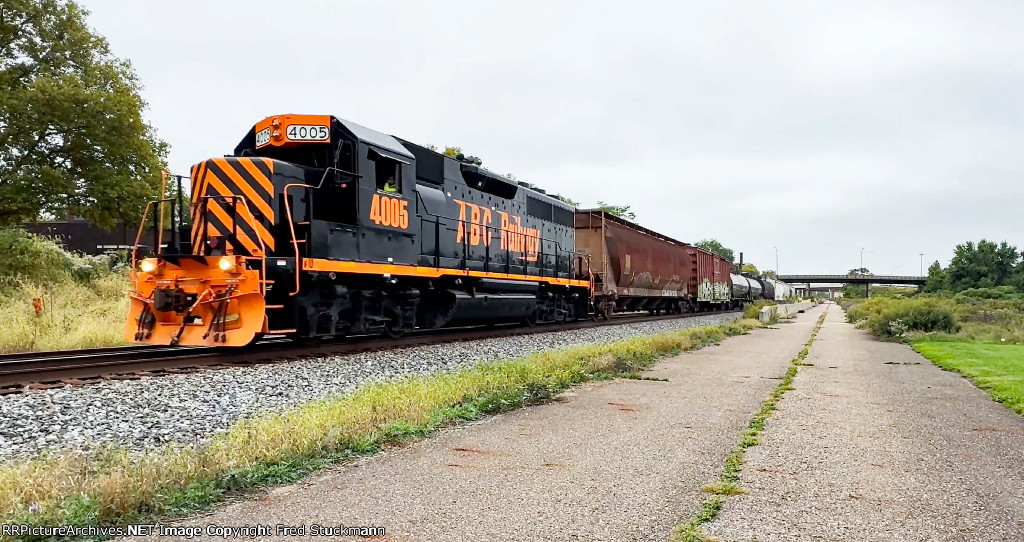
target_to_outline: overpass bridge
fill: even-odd
[[[879,284],[893,284],[924,285],[927,280],[926,276],[880,275],[779,275],[779,280],[788,283],[796,283],[819,284],[826,283]]]
[[[923,286],[926,282],[927,276],[879,275],[780,275],[778,279],[791,285],[800,284],[808,284],[808,290],[813,290],[811,284],[866,284],[866,295],[870,296],[870,284],[901,285],[914,285]]]

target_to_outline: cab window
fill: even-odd
[[[397,161],[381,156],[375,156],[373,159],[375,163],[376,190],[387,193],[397,193],[401,192],[401,169]]]

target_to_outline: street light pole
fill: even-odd
[[[860,253],[860,268],[862,271],[864,266],[863,263],[863,255],[865,248],[862,247]]]
[[[779,266],[778,251],[777,246],[772,248],[776,249],[775,250],[776,260],[776,280],[778,280],[779,272]]]
[[[920,259],[920,276],[923,276],[923,253],[919,253]]]

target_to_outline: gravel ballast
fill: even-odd
[[[199,444],[245,417],[347,392],[367,381],[396,379],[407,375],[456,370],[484,361],[515,357],[552,348],[606,342],[636,336],[662,333],[691,327],[721,324],[738,318],[738,312],[650,322],[627,323],[602,327],[443,344],[290,362],[124,381],[112,380],[88,386],[35,391],[0,397],[0,460],[33,456],[44,450],[85,449],[99,445],[123,446],[135,450],[153,449],[168,443]]]

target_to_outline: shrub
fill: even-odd
[[[763,307],[777,305],[773,300],[759,300],[755,302],[745,305],[743,313],[743,318],[753,319],[758,320],[760,311]]]
[[[901,299],[879,298],[854,305],[849,312],[850,318],[879,337],[902,338],[907,332],[914,331],[929,333],[933,332],[954,333],[960,330],[954,306],[946,301],[935,299]]]
[[[958,292],[954,295],[954,299],[959,303],[969,303],[978,300],[988,299],[995,300],[1008,300],[1013,301],[1022,299],[1022,295],[1016,291],[1014,287],[1010,286],[998,286],[987,288],[972,288]]]
[[[98,279],[111,273],[116,259],[108,256],[87,256],[67,251],[52,238],[29,233],[19,228],[0,229],[0,254],[4,255],[0,260],[0,288],[8,288],[16,287],[25,282],[40,284],[51,284],[74,280],[85,283]]]

